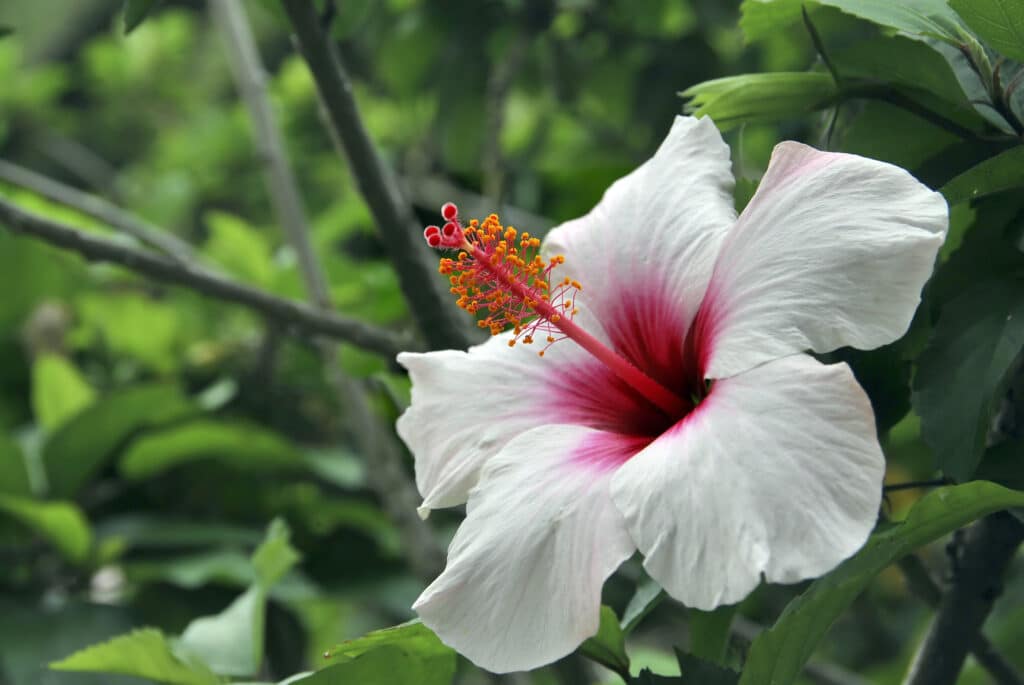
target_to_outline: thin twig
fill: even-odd
[[[437,277],[435,262],[422,239],[421,229],[409,204],[403,197],[397,184],[375,149],[360,117],[351,84],[329,36],[323,30],[314,4],[306,0],[283,0],[282,5],[292,25],[298,45],[310,69],[336,137],[344,148],[355,179],[376,221],[376,225],[398,275],[400,286],[419,329],[431,348],[463,348],[469,343],[467,322],[463,320],[442,289],[443,281]]]
[[[319,334],[348,343],[389,358],[403,350],[415,349],[416,344],[408,338],[349,317],[317,310],[303,303],[278,297],[205,270],[177,262],[166,256],[142,249],[124,245],[110,239],[91,234],[56,221],[25,211],[0,196],[0,224],[5,224],[13,233],[35,237],[57,247],[77,253],[89,261],[117,264],[155,281],[182,286],[218,299],[246,306],[278,322],[312,334]]]
[[[232,71],[253,123],[254,135],[264,163],[266,182],[276,212],[291,245],[299,257],[299,265],[311,301],[327,313],[332,307],[326,278],[311,243],[308,223],[297,183],[288,160],[284,143],[267,95],[265,77],[257,46],[240,0],[213,0],[211,5],[214,16],[228,43]],[[415,512],[420,499],[404,468],[404,454],[392,431],[384,426],[370,405],[365,387],[345,373],[339,362],[334,345],[322,340],[318,345],[327,372],[328,380],[343,407],[349,433],[367,462],[368,482],[381,500],[387,513],[396,525],[402,538],[402,547],[414,572],[423,580],[431,581],[442,568],[444,555],[427,525]]]
[[[6,161],[0,159],[0,180],[15,186],[29,190],[57,203],[67,206],[136,238],[140,241],[163,252],[182,263],[195,263],[199,260],[191,245],[167,231],[148,223],[108,201]]]

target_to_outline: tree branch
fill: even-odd
[[[199,260],[191,245],[168,232],[146,222],[105,200],[8,162],[0,159],[0,181],[32,191],[48,199],[76,210],[136,238],[143,243],[160,250],[181,263],[194,263]]]
[[[309,333],[322,335],[350,343],[358,347],[390,358],[402,350],[416,349],[417,345],[406,337],[370,325],[355,319],[317,310],[305,304],[271,295],[261,290],[146,250],[128,246],[28,212],[0,196],[0,223],[6,224],[13,233],[35,237],[57,247],[77,253],[89,261],[117,264],[153,280],[185,287],[215,298],[245,306],[281,323]]]
[[[309,238],[309,228],[299,188],[288,160],[284,143],[266,92],[265,77],[257,46],[240,0],[213,0],[211,6],[214,17],[227,41],[232,71],[253,123],[254,137],[264,162],[266,184],[276,212],[292,247],[296,250],[309,297],[321,310],[328,311],[332,306],[326,278]],[[431,581],[443,567],[444,555],[427,524],[416,513],[420,498],[405,469],[405,456],[391,429],[382,425],[380,417],[375,414],[362,384],[346,375],[339,362],[334,345],[321,341],[318,345],[327,373],[327,378],[343,409],[349,433],[367,464],[367,479],[400,533],[403,549],[414,572],[425,581]]]
[[[1002,656],[980,631],[969,652],[989,674],[997,685],[1024,685],[1024,681],[1013,666]],[[942,600],[942,591],[918,556],[912,554],[902,558],[898,563],[900,569],[911,592],[930,607],[938,609]]]
[[[355,179],[376,221],[377,227],[398,275],[400,286],[419,329],[431,348],[462,348],[468,345],[467,327],[442,290],[442,285],[410,204],[404,199],[394,179],[378,155],[361,120],[349,80],[328,35],[324,33],[314,4],[308,0],[283,0],[282,4],[294,30],[298,46],[309,66],[336,138],[345,150]]]
[[[908,685],[955,685],[967,654],[977,643],[981,628],[1001,590],[1002,577],[1016,550],[1024,539],[1024,524],[1006,512],[999,512],[983,519],[966,530],[963,543],[955,549],[952,587],[943,596],[934,620],[904,682]]]

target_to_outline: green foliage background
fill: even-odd
[[[426,224],[447,199],[478,215],[507,205],[518,227],[536,234],[590,209],[608,185],[650,155],[681,108],[714,118],[732,146],[739,208],[750,198],[775,143],[790,138],[899,164],[945,194],[951,205],[951,236],[912,329],[902,340],[875,352],[837,351],[828,359],[849,361],[872,398],[889,464],[890,483],[946,476],[960,483],[982,478],[1024,487],[1018,434],[991,448],[985,440],[1013,377],[1024,338],[1022,227],[1024,72],[1024,7],[1008,0],[877,2],[869,0],[560,0],[341,1],[330,30],[351,73],[364,123]],[[45,244],[0,231],[0,682],[12,685],[162,682],[190,685],[224,682],[276,682],[327,667],[294,683],[476,683],[490,680],[416,623],[372,633],[413,619],[409,607],[421,588],[393,520],[366,480],[374,459],[356,450],[316,346],[247,311],[179,288],[158,286],[120,267],[88,264]],[[13,0],[0,8],[0,103],[0,158],[103,197],[196,246],[205,264],[281,297],[304,299],[303,281],[268,198],[251,126],[226,60],[223,39],[202,2]],[[683,674],[683,682],[734,682],[736,676],[707,662],[745,669],[742,682],[794,682],[806,660],[830,662],[870,682],[900,683],[931,614],[890,563],[928,542],[918,555],[937,576],[945,572],[942,537],[988,512],[1024,504],[1024,494],[976,482],[929,495],[905,524],[880,533],[859,556],[811,587],[762,587],[736,610],[710,617],[664,602],[632,561],[608,584],[602,632],[577,655],[511,683],[620,683],[617,672]],[[316,88],[277,0],[245,2],[268,73],[269,88],[313,227],[313,241],[338,311],[411,336],[411,319],[369,211],[322,121]],[[389,359],[340,344],[343,369],[366,383],[383,426],[391,424],[407,401],[408,383]],[[986,634],[1011,661],[1024,668],[1024,582],[1016,561]],[[1,179],[0,195],[33,212],[103,235],[130,241],[102,222]],[[888,498],[887,515],[900,520],[924,491],[907,489]],[[432,530],[443,545],[459,520],[438,514]],[[986,683],[982,670],[969,661],[961,682]],[[774,629],[746,648],[758,625],[770,625],[790,606]],[[673,646],[697,654],[677,660]]]

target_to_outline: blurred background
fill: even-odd
[[[268,591],[258,670],[249,679],[273,682],[320,665],[330,646],[414,617],[409,609],[461,517],[458,512],[434,514],[430,527],[408,529],[409,498],[388,502],[391,487],[408,487],[411,459],[383,466],[366,453],[332,373],[356,380],[372,417],[387,431],[408,400],[408,382],[386,355],[297,335],[253,311],[180,287],[160,285],[113,265],[93,265],[41,242],[0,232],[0,682],[11,685],[142,682],[128,677],[49,671],[46,663],[141,625],[180,635],[198,617],[217,615],[254,583],[261,570],[250,556],[275,518],[285,522],[301,560]],[[349,72],[364,124],[422,223],[437,222],[440,204],[454,199],[469,216],[500,210],[504,219],[536,235],[592,207],[608,185],[651,155],[684,103],[677,93],[709,79],[748,72],[806,70],[817,63],[813,42],[799,21],[745,44],[737,0],[354,0],[339,3],[329,28]],[[134,247],[141,242],[113,225],[130,219],[181,240],[172,244],[212,270],[284,298],[307,299],[300,256],[283,231],[266,180],[268,158],[243,95],[252,84],[232,66],[231,23],[204,2],[162,2],[127,34],[123,2],[109,0],[4,0],[0,5],[0,66],[0,195],[30,211]],[[336,310],[408,339],[415,330],[386,245],[324,121],[316,87],[277,0],[247,0],[243,9],[266,74],[263,96],[274,114]],[[893,567],[881,575],[832,630],[807,683],[898,683],[930,614]],[[889,104],[853,105],[830,127],[830,112],[736,125],[728,131],[742,208],[777,142],[794,138],[916,165],[945,134],[914,121],[878,132]],[[901,352],[882,353],[856,366],[876,405],[894,483],[929,476],[933,470],[905,392],[909,370]],[[634,666],[678,673],[671,646],[687,642],[685,610],[666,601],[629,638]],[[986,633],[1023,667],[1024,586],[1015,573]],[[734,628],[734,654],[802,588],[763,587],[743,605]],[[572,656],[562,663],[506,683],[621,683],[614,674]],[[621,611],[643,578],[634,560],[606,587],[606,602]],[[75,189],[110,203],[117,216],[106,221],[83,209]],[[890,496],[894,516],[920,493],[910,489]],[[830,35],[863,37],[870,30],[849,20]],[[486,675],[461,661],[461,682],[489,682]],[[990,682],[971,661],[962,683]],[[944,552],[939,545],[921,557],[941,569]],[[835,19],[828,8],[817,8],[822,27]],[[55,191],[27,171],[60,183]],[[412,546],[409,535],[434,536]]]

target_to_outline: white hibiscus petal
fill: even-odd
[[[462,504],[477,481],[480,469],[489,458],[498,453],[511,438],[539,425],[558,421],[557,412],[539,399],[551,395],[551,384],[562,380],[555,370],[571,367],[580,361],[591,362],[590,354],[569,340],[550,346],[543,359],[538,356],[539,344],[507,346],[512,334],[505,333],[465,351],[448,350],[423,353],[401,353],[396,360],[409,371],[412,384],[411,404],[397,422],[397,431],[414,456],[417,486],[424,500],[419,512],[425,516],[430,510]],[[589,329],[599,329],[582,309],[574,320]]]
[[[946,202],[898,167],[854,155],[822,152],[792,141],[777,145],[759,189],[722,244],[701,315],[707,325],[708,376],[716,379],[736,374],[769,360],[809,349],[823,353],[846,345],[869,350],[899,338],[907,330],[949,224]]]
[[[644,305],[655,318],[668,320],[681,336],[700,305],[722,236],[735,220],[730,152],[710,118],[676,117],[670,133],[650,160],[612,185],[592,212],[553,229],[544,240],[545,255],[564,254],[567,263],[556,271],[576,279],[585,287],[580,297],[604,323],[623,318],[639,299],[654,301]],[[609,330],[610,337],[617,338],[615,330]]]
[[[769,582],[792,582],[824,574],[863,545],[876,520],[885,466],[869,401],[845,364],[826,366],[803,354],[776,360],[739,375],[715,382],[710,394],[693,413],[621,467],[612,480],[612,494],[652,577],[683,604],[705,610],[741,600],[757,585],[762,573]]]
[[[622,518],[609,496],[609,480],[614,468],[638,448],[635,440],[577,426],[559,425],[536,429],[511,440],[500,454],[489,461],[469,499],[466,517],[450,546],[446,570],[424,592],[413,607],[422,619],[443,641],[480,666],[495,673],[533,669],[567,655],[598,629],[602,584],[634,550]]]

